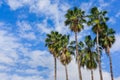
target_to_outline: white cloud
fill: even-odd
[[[35,35],[33,27],[30,25],[31,24],[25,21],[20,21],[22,22],[18,21],[17,24],[18,28],[19,26],[19,32],[18,30],[19,34],[19,35],[22,39],[23,38],[30,40],[35,40],[36,39],[36,35]]]
[[[38,0],[35,4],[35,5],[34,9],[37,9],[41,12],[45,12],[50,10],[49,9],[48,7],[51,7],[50,2],[50,0]],[[38,8],[36,8],[36,7],[37,7]]]
[[[13,63],[13,59],[9,58],[10,57],[6,57],[8,56],[3,53],[0,53],[0,56],[3,56],[1,57],[0,58],[0,62],[4,63],[8,63],[9,64]]]
[[[120,16],[120,12],[118,12],[115,17],[119,18],[118,17]]]
[[[116,23],[116,19],[113,17],[112,16],[108,22],[111,24],[115,24]]]
[[[30,76],[32,77],[28,76],[30,77],[24,77],[16,75],[13,75],[11,78],[11,80],[46,80],[41,77],[37,76]]]
[[[74,59],[72,61],[68,66],[68,70],[69,80],[78,80],[78,77],[77,66]],[[58,69],[57,73],[58,71],[58,80],[64,80],[65,78],[65,72],[63,64],[62,66],[61,64],[58,60],[57,71]],[[82,68],[82,72],[83,80],[86,80],[91,78],[90,73],[90,71]],[[109,73],[105,71],[103,71],[103,76],[104,80],[110,80],[110,73]],[[94,72],[94,79],[96,80],[100,80],[99,77],[99,71],[97,68]],[[50,75],[49,76],[48,80],[52,80],[54,77],[54,71],[51,71]],[[46,57],[49,58],[46,60],[50,61],[46,63],[49,63],[51,61],[48,56]],[[48,65],[47,67],[50,68],[48,67],[53,68],[55,67],[52,65],[53,66]],[[44,59],[47,59],[45,57],[42,58],[41,56],[41,59],[45,58]],[[119,78],[114,79],[117,80],[119,80]],[[53,62],[51,63],[53,64]]]
[[[33,33],[35,32],[30,32],[26,33],[22,33],[21,32],[20,37],[30,40],[35,40],[36,38],[35,34]]]
[[[7,32],[3,30],[0,30],[0,55],[3,57],[0,57],[0,62],[7,63],[11,64],[9,63],[13,64],[14,61],[12,60],[16,60],[18,58],[18,54],[17,56],[15,49],[16,51],[18,47],[19,48],[21,46],[18,42],[17,44],[17,39],[12,36],[12,34],[10,34]]]
[[[52,4],[50,0],[37,0],[33,1],[29,0],[20,1],[16,0],[8,0],[8,2],[7,0],[8,4],[11,8],[11,9],[15,10],[22,7],[27,5],[30,11],[30,12],[35,13],[37,14],[35,15],[40,15],[38,16],[44,15],[46,16],[46,20],[47,18],[52,19],[53,23],[54,23],[55,29],[56,30],[62,33],[66,33],[68,31],[66,30],[65,32],[66,27],[63,26],[65,26],[64,23],[65,17],[64,19],[65,11],[66,13],[67,9],[71,8],[69,7],[71,6],[66,3],[62,4],[57,3],[59,2],[57,1],[53,3]],[[40,29],[44,30],[43,31],[48,33],[49,32],[47,28],[49,27],[49,26],[45,24],[44,24],[44,22],[43,20],[43,23],[41,23],[39,24],[40,26]],[[41,26],[42,25],[43,25],[47,27],[44,27]]]
[[[112,3],[116,2],[114,1],[116,0],[105,1],[107,0],[99,0],[100,8],[107,8],[108,10],[111,9],[112,11],[111,7]]]
[[[1,80],[45,80],[45,79],[39,76],[23,76],[25,77],[21,76],[14,74],[16,75],[9,75],[5,73],[0,73],[0,77],[2,77]]]
[[[3,22],[0,22],[0,27],[1,27],[5,24]]]
[[[31,58],[31,61],[29,61],[29,63],[31,66],[35,67],[39,65],[43,66],[43,67],[49,67],[49,69],[51,69],[51,67],[53,64],[51,64],[53,61],[52,58],[49,52],[46,51],[40,51],[40,50],[32,51],[30,57]],[[50,67],[49,66],[50,66]]]
[[[120,77],[119,77],[114,80],[120,80]]]
[[[103,0],[99,0],[100,6],[101,7],[105,7],[109,6],[111,2],[106,2]]]
[[[42,80],[44,80],[42,76],[39,76],[44,73],[41,70],[40,72],[37,70],[37,66],[41,65],[43,65],[38,63],[41,62],[39,57],[43,57],[41,55],[42,55],[41,53],[47,54],[45,53],[47,52],[41,51],[32,51],[33,52],[29,51],[30,50],[26,47],[24,47],[22,43],[19,43],[19,38],[14,36],[13,34],[5,30],[0,30],[0,77],[4,77],[0,80],[39,80],[37,79]],[[17,73],[28,74],[33,75],[31,76],[22,76],[18,74]],[[24,70],[24,65],[30,66],[29,67],[25,69]],[[30,63],[29,61],[31,60],[31,63],[33,63],[33,66],[28,63]],[[27,28],[23,29],[25,30],[29,30],[28,26]],[[13,71],[13,69],[16,72],[14,75]],[[30,57],[30,60],[29,59],[25,58],[24,57],[28,57],[28,58]],[[24,56],[23,59],[22,57],[21,59],[21,55]],[[21,65],[19,65],[15,63],[19,63]],[[15,66],[19,66],[18,68]],[[0,28],[2,26],[1,24]],[[33,68],[28,68],[30,67],[31,67]],[[39,53],[39,52],[40,52],[40,56]],[[35,66],[36,66],[36,67],[32,67]],[[3,25],[5,25],[4,23]]]
[[[45,19],[42,23],[38,23],[37,25],[38,29],[41,34],[46,33],[46,34],[51,32],[53,29],[53,28],[47,25],[48,23],[47,24],[47,19]]]
[[[41,34],[44,33],[49,33],[51,30],[55,30],[61,33],[63,33],[63,34],[68,32],[68,28],[66,26],[65,28],[64,22],[65,18],[64,17],[65,13],[70,6],[66,3],[62,4],[59,4],[57,1],[53,3],[52,4],[50,0],[39,0],[31,2],[29,1],[31,0],[26,0],[22,2],[23,1],[12,0],[8,0],[8,4],[11,8],[11,9],[15,10],[22,7],[27,5],[29,8],[30,12],[35,13],[37,14],[35,15],[45,15],[46,17],[43,21],[42,23],[36,23],[38,27],[38,31],[39,29]],[[20,22],[19,20],[17,23],[18,27],[19,26],[21,31],[19,32],[21,33],[20,37],[28,39],[26,38],[30,38],[31,40],[36,38],[34,34],[35,33],[25,33],[26,30],[24,29],[28,29],[31,30],[28,28],[31,28],[31,24],[30,26],[27,22],[23,21]],[[47,22],[48,17],[50,19],[51,19],[54,24],[52,27],[51,29],[51,27]],[[53,28],[54,26],[56,28],[54,29]]]
[[[19,2],[21,1],[13,0],[8,0],[8,3],[11,9],[16,10],[18,8],[24,6]]]
[[[56,14],[57,6],[57,4],[56,3],[52,4],[51,5],[51,1],[49,0],[38,0],[29,6],[30,12],[32,12],[36,13],[40,15],[43,15],[41,14],[50,16],[52,15],[55,16],[54,14]]]
[[[9,5],[12,10],[15,10],[20,8],[24,6],[28,6],[35,2],[35,0],[34,1],[32,0],[21,0],[23,1],[19,0],[7,0],[7,4]]]
[[[19,27],[21,31],[27,31],[32,29],[29,23],[24,21],[20,21],[22,22],[18,21],[17,24]]]
[[[92,1],[90,2],[82,3],[80,7],[81,9],[85,11],[89,11],[89,9],[93,6],[93,2]]]
[[[116,51],[120,52],[120,44],[119,46],[120,40],[120,33],[119,33],[115,35],[116,39],[116,40],[111,49],[111,52],[118,52]]]
[[[54,26],[51,26],[56,28],[53,30],[55,30],[61,33],[66,33],[67,31],[66,26],[65,28],[64,22],[65,18],[64,17],[65,13],[70,6],[67,4],[63,4],[59,5],[59,3],[55,3],[51,4],[50,1],[51,0],[46,0],[38,2],[39,4],[46,3],[41,6],[39,6],[37,7],[36,5],[35,9],[31,9],[31,11],[32,11],[36,10],[34,11],[38,13],[36,14],[43,13],[45,15],[46,15],[47,18],[45,18],[47,19],[42,22],[44,23],[39,24],[39,28],[42,30],[44,31],[42,32],[48,33],[53,29],[48,28],[49,27],[46,22],[46,21],[48,18],[51,19],[54,24]],[[42,27],[42,25],[45,26],[47,27]],[[44,7],[45,8],[42,7],[43,5]]]

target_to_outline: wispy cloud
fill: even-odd
[[[115,24],[116,22],[116,18],[113,17],[112,16],[108,22],[110,24]]]
[[[0,22],[0,26],[3,26],[5,24],[2,22]]]
[[[111,52],[118,52],[116,51],[120,52],[120,45],[117,43],[120,43],[120,33],[116,34],[115,38],[116,36],[116,40],[112,47]]]
[[[28,48],[21,44],[20,42],[19,44],[19,39],[18,39],[14,36],[10,36],[12,35],[8,32],[3,30],[0,30],[0,45],[1,43],[0,48],[1,52],[0,53],[0,76],[4,76],[3,80],[30,80],[37,79],[44,80],[41,75],[45,72],[39,72],[38,66],[43,66],[43,67],[47,65],[43,65],[41,61],[41,57],[45,58],[43,56],[43,54],[46,54],[47,52],[36,50],[35,51],[33,50],[32,52],[27,49]],[[27,75],[28,76],[23,76],[23,75]],[[46,59],[48,59],[47,56]]]
[[[119,16],[120,18],[120,11],[114,16],[118,18]]]
[[[51,32],[53,29],[53,27],[48,25],[47,20],[46,18],[42,23],[40,23],[36,24],[38,28],[38,29],[41,34],[46,33],[46,34]]]
[[[65,21],[64,15],[68,8],[69,10],[70,6],[70,5],[66,3],[62,4],[58,3],[58,1],[56,1],[53,3],[52,4],[50,0],[43,0],[33,1],[31,2],[30,0],[24,1],[10,0],[8,0],[8,4],[12,10],[15,10],[20,8],[24,6],[28,6],[30,13],[36,13],[36,15],[45,15],[46,19],[48,18],[53,20],[51,21],[54,23],[55,29],[56,30],[62,33],[65,32],[63,33],[67,32],[63,30],[66,28],[64,26],[64,19]],[[48,25],[45,26],[50,27]],[[43,22],[42,25],[44,22],[43,20]],[[41,28],[43,29],[42,26]],[[44,29],[45,31],[45,28]]]
[[[0,57],[0,61],[3,63],[4,63],[8,64],[6,63],[10,64],[14,64],[14,59],[15,61],[18,57],[18,55],[16,53],[16,49],[20,47],[21,46],[18,42],[17,44],[17,39],[12,36],[12,34],[10,34],[7,32],[3,30],[0,30],[0,51],[1,49],[0,55],[3,57]],[[15,45],[14,46],[14,44],[15,44]]]
[[[8,5],[9,5],[12,10],[15,10],[20,8],[24,6],[28,6],[31,5],[37,1],[26,0],[20,1],[22,0],[8,0],[6,1]]]
[[[111,1],[110,2],[106,2],[103,0],[99,0],[100,6],[101,7],[106,7],[110,5]]]
[[[19,32],[18,30],[19,34],[19,35],[22,39],[23,38],[30,40],[35,40],[36,38],[36,36],[34,32],[33,27],[30,25],[31,24],[25,21],[20,21],[22,22],[18,21],[17,24]]]
[[[20,4],[20,1],[14,0],[8,0],[8,5],[9,5],[11,9],[16,10],[18,8],[19,8],[23,6],[21,2]]]
[[[82,3],[80,6],[81,9],[85,11],[89,11],[89,9],[93,6],[93,2],[92,1],[90,2]]]

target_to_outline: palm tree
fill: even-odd
[[[61,48],[62,48],[60,52],[61,56],[60,54],[60,60],[63,65],[64,65],[66,74],[66,80],[68,80],[68,74],[67,65],[71,62],[72,58],[71,57],[71,53],[68,47],[69,43],[69,35],[67,36],[68,35],[64,35],[63,37],[62,35],[60,46],[61,44]]]
[[[97,52],[99,55],[98,60],[98,64],[100,76],[100,80],[103,80],[102,72],[101,61],[101,57],[100,50],[99,46],[100,48],[99,43],[99,36],[104,29],[103,23],[104,24],[107,20],[108,22],[108,18],[105,16],[107,12],[105,11],[99,11],[97,7],[93,7],[91,10],[91,14],[87,17],[91,20],[89,22],[88,20],[88,25],[92,25],[91,24],[93,25],[92,30],[96,35],[96,40]]]
[[[59,32],[53,31],[49,34],[47,34],[47,37],[45,41],[47,43],[44,45],[48,47],[48,49],[53,56],[54,58],[54,80],[57,80],[57,58],[59,55],[60,50],[59,47],[59,41],[61,40],[62,34],[57,33]]]
[[[71,59],[71,55],[67,48],[64,48],[62,53],[61,54],[60,59],[61,63],[65,66],[66,78],[66,80],[68,80],[68,73],[67,66],[71,61],[72,57]]]
[[[76,59],[78,55],[78,43],[77,36],[78,32],[79,32],[84,28],[83,23],[87,21],[83,18],[85,18],[84,15],[85,17],[85,12],[80,9],[79,9],[76,7],[72,10],[69,9],[66,14],[65,16],[66,18],[65,24],[66,26],[69,25],[70,30],[75,33],[76,49]],[[77,60],[78,65],[79,79],[80,80],[82,80],[82,76],[80,66],[80,62],[81,61]]]
[[[112,45],[115,41],[115,35],[114,37],[115,32],[112,28],[108,28],[108,26],[105,31],[104,29],[102,36],[100,36],[100,45],[102,45],[102,46],[105,50],[105,51],[109,58],[110,65],[111,79],[112,80],[114,80],[112,66],[112,59],[110,53],[110,49],[112,46]]]
[[[97,62],[98,56],[94,48],[94,42],[91,37],[90,35],[89,35],[85,37],[85,49],[84,47],[85,51],[84,49],[85,53],[85,54],[83,58],[85,60],[85,64],[87,69],[91,70],[91,80],[94,80],[93,69],[96,69],[97,67]]]
[[[71,61],[72,57],[71,59],[71,54],[68,50],[68,48],[64,48],[61,54],[60,59],[61,63],[65,66],[66,78],[66,80],[68,80],[68,73],[67,66]]]
[[[78,55],[76,61],[79,60],[81,64],[80,67],[84,67],[85,63],[86,59],[85,61],[84,55],[85,49],[84,48],[84,44],[81,40],[78,44]],[[73,55],[74,53],[75,55],[76,45],[76,41],[71,41],[69,47],[69,48]]]

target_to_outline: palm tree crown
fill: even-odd
[[[59,32],[53,31],[52,30],[51,34],[47,34],[47,37],[45,41],[46,42],[45,46],[47,46],[50,52],[54,57],[58,57],[59,55],[60,48],[57,47],[60,47],[59,43],[62,37],[62,34],[57,33]]]
[[[100,45],[105,49],[106,53],[110,54],[108,53],[110,53],[110,49],[112,46],[112,45],[115,41],[115,35],[114,37],[115,31],[111,28],[105,28],[107,29],[103,31],[103,33],[100,37]]]
[[[73,10],[70,10],[70,9],[66,12],[68,13],[64,16],[67,18],[65,22],[66,27],[67,25],[71,26],[68,28],[72,29],[70,30],[74,32],[79,32],[84,28],[83,23],[85,23],[86,22],[85,17],[85,12],[80,9],[79,9],[76,7],[75,6]]]

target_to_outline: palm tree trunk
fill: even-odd
[[[79,80],[82,80],[82,74],[80,66],[80,61],[78,61],[78,68],[79,76]]]
[[[68,80],[68,76],[67,65],[65,65],[65,69],[66,75],[66,80]]]
[[[93,70],[91,68],[91,80],[94,80],[93,74]]]
[[[56,64],[57,66],[57,61],[55,57],[54,58],[54,80],[57,80],[57,67]]]
[[[93,73],[93,69],[91,69],[91,80],[94,80]],[[92,58],[92,53],[90,53],[90,61]],[[91,62],[91,64],[92,64],[92,63]]]
[[[109,60],[110,64],[109,62],[110,66],[111,77],[111,80],[114,80],[113,74],[112,63],[112,59],[110,54],[108,52]]]
[[[97,30],[97,52],[99,56],[98,57],[98,64],[99,68],[100,80],[103,80],[102,72],[101,63],[101,55],[99,51],[99,34]]]
[[[78,65],[78,71],[79,75],[78,73],[79,77],[79,80],[82,80],[82,75],[80,65],[80,61],[78,59],[78,45],[77,36],[77,32],[75,32],[75,36],[76,46],[76,57]]]

